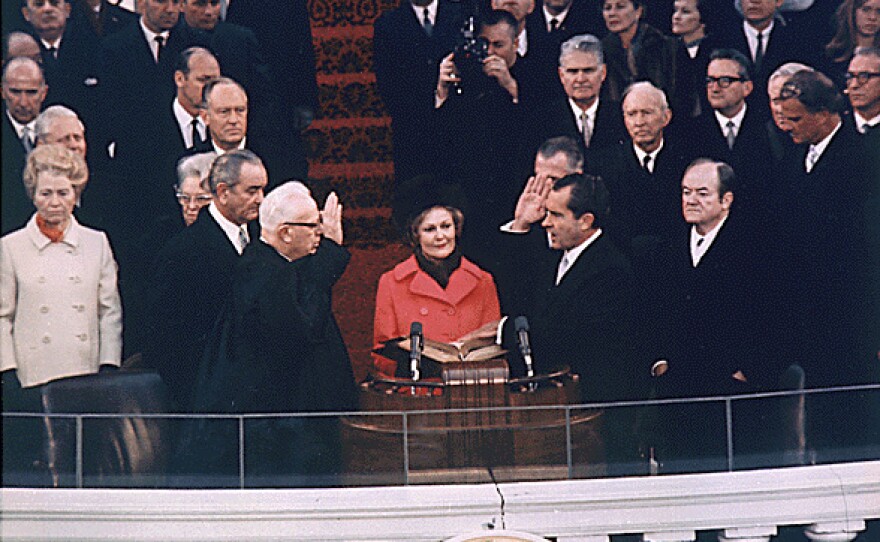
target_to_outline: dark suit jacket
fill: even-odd
[[[147,315],[144,358],[147,364],[157,369],[168,387],[179,408],[184,411],[190,409],[192,386],[196,377],[200,359],[214,324],[225,305],[233,280],[235,266],[240,255],[205,207],[194,224],[173,237],[157,255],[148,284]]]
[[[180,53],[186,48],[194,44],[191,38],[183,33],[176,27],[172,29],[163,51],[160,64],[155,62],[139,22],[126,26],[117,32],[104,38],[101,49],[101,67],[102,107],[107,141],[132,140],[134,146],[149,148],[151,144],[146,131],[163,112],[175,95],[176,89],[173,78],[174,68]],[[120,171],[137,173],[149,170],[150,162],[121,163],[117,160]]]
[[[378,90],[387,109],[392,118],[395,172],[399,182],[430,171],[437,158],[436,145],[431,132],[427,127],[433,114],[434,99],[440,60],[453,50],[461,29],[462,16],[459,4],[445,1],[439,2],[432,36],[427,36],[407,0],[397,8],[383,13],[376,21],[374,27],[374,66]]]
[[[526,156],[533,158],[541,144],[549,138],[559,136],[567,136],[572,137],[581,144],[582,152],[587,150],[583,145],[583,137],[578,129],[577,120],[572,111],[567,96],[556,100],[549,101],[530,111],[530,118],[527,122],[528,130],[524,152]],[[614,146],[627,139],[627,133],[623,121],[620,104],[606,99],[600,99],[589,147],[590,151],[594,152],[605,147]]]
[[[86,0],[73,0],[74,7],[71,18],[83,19],[81,20],[89,26],[92,35],[97,40],[102,37],[116,32],[128,25],[137,22],[138,18],[137,14],[133,12],[114,4],[109,3],[107,0],[101,0],[98,21],[98,27],[93,26],[91,20],[91,9],[88,5]]]
[[[766,190],[768,165],[772,163],[773,159],[769,134],[759,112],[748,106],[732,150],[728,147],[725,134],[717,120],[714,110],[710,109],[688,123],[687,135],[696,156],[707,157],[726,162],[733,167],[737,177],[738,184],[735,194],[737,213],[747,212],[753,217],[755,212],[761,211]]]
[[[773,276],[770,272],[768,243],[755,233],[752,221],[738,215],[734,209],[697,266],[693,267],[690,252],[690,226],[683,227],[669,245],[659,270],[657,287],[665,289],[664,319],[657,321],[665,328],[656,338],[656,345],[664,345],[655,357],[669,360],[669,370],[662,378],[666,396],[696,396],[767,391],[777,389],[783,359],[771,354],[774,327],[779,325],[779,321],[770,317]],[[737,371],[742,371],[748,380],[745,384],[730,377]]]
[[[277,137],[271,137],[261,133],[253,133],[249,125],[248,133],[245,142],[245,147],[259,156],[267,170],[269,179],[266,192],[288,180],[295,179],[303,180],[307,178],[307,164],[303,156],[292,153],[282,146],[279,146]],[[213,152],[214,148],[209,135],[207,140],[196,145],[192,148],[184,151],[183,155],[205,152]]]
[[[252,29],[270,67],[276,90],[281,93],[284,112],[296,116],[296,108],[309,108],[314,114],[319,108],[316,77],[315,56],[313,45],[308,8],[306,2],[291,2],[287,0],[244,0],[231,2],[225,21]]]
[[[537,238],[546,245],[546,235],[536,228],[529,236],[506,234],[511,247],[517,250],[515,254],[522,276],[529,276],[531,280],[521,281],[516,303],[503,331],[504,346],[511,352],[518,352],[513,317],[522,314],[529,318],[535,372],[541,374],[566,365],[580,376],[582,400],[591,402],[634,398],[640,395],[630,335],[634,288],[633,274],[627,260],[604,234],[597,239],[582,253],[557,286],[555,280],[561,251],[535,250],[529,246]],[[524,363],[512,355],[513,360],[511,369],[516,375],[524,372]]]
[[[769,107],[767,97],[767,81],[770,75],[781,65],[788,62],[800,62],[814,66],[819,59],[818,48],[813,46],[814,42],[811,38],[811,34],[806,33],[792,22],[786,25],[777,20],[770,35],[769,42],[765,42],[765,53],[759,70],[752,73],[752,79],[754,83],[754,89],[748,99],[750,104],[765,120],[769,118]],[[718,47],[732,48],[738,50],[752,61],[752,57],[741,22],[717,29]]]
[[[873,256],[869,254],[868,231],[877,218],[865,215],[865,203],[870,198],[872,182],[876,187],[876,177],[871,176],[867,156],[857,135],[846,119],[809,174],[805,170],[806,145],[790,156],[783,165],[782,171],[774,176],[776,184],[770,199],[776,221],[775,230],[781,244],[782,266],[779,272],[788,279],[785,284],[793,344],[789,347],[797,358],[804,360],[808,386],[852,384],[866,380],[865,352],[860,352],[869,306],[870,279],[878,271],[870,267]]]
[[[540,95],[547,98],[560,98],[565,96],[557,74],[558,61],[561,43],[576,35],[591,34],[601,39],[606,32],[601,10],[601,2],[597,0],[573,0],[566,18],[561,21],[554,32],[548,32],[547,21],[544,17],[541,2],[536,2],[534,11],[526,17],[526,28],[528,44],[527,58],[533,57],[540,70]]]
[[[680,185],[684,170],[691,159],[691,153],[673,139],[665,139],[663,148],[658,155],[653,173],[649,173],[640,165],[630,140],[598,151],[586,165],[587,172],[601,176],[609,189],[611,210],[606,232],[631,259],[638,276],[645,267],[651,266],[659,248],[676,228],[682,223],[680,201]]]
[[[3,161],[2,168],[2,198],[0,202],[2,206],[2,231],[2,235],[23,227],[35,210],[33,203],[26,193],[24,188],[22,176],[26,158],[24,149],[8,117],[4,103],[0,112],[2,127],[2,155]]]

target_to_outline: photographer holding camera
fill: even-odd
[[[531,163],[519,153],[525,125],[523,107],[528,105],[529,97],[517,75],[517,21],[507,10],[483,13],[475,34],[464,34],[464,39],[452,54],[445,57],[440,64],[435,97],[435,112],[437,143],[441,159],[435,179],[442,184],[440,190],[449,189],[459,196],[458,207],[468,219],[461,242],[465,256],[492,273],[498,268],[497,244],[498,226],[504,223],[514,208],[523,181],[529,174]]]

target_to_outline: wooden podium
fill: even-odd
[[[384,477],[389,484],[402,475],[408,483],[460,483],[567,478],[571,474],[598,476],[604,474],[604,449],[600,433],[602,411],[598,409],[577,409],[566,411],[562,406],[580,403],[578,377],[565,368],[528,379],[510,379],[506,360],[443,364],[440,379],[415,381],[400,379],[377,379],[360,385],[360,405],[364,415],[350,416],[341,420],[345,469],[351,476]],[[566,444],[569,430],[572,443],[570,464]]]

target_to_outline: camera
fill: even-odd
[[[463,25],[459,39],[454,50],[454,62],[462,82],[466,85],[481,80],[485,77],[483,73],[483,62],[489,55],[488,42],[485,38],[475,35],[475,26],[474,17],[469,17]],[[461,94],[461,85],[456,85],[456,93]]]

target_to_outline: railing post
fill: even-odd
[[[730,397],[726,397],[725,400],[726,433],[726,441],[727,465],[728,471],[733,471],[733,432],[732,409],[732,401]]]
[[[245,483],[244,442],[244,417],[239,414],[238,418],[239,452],[239,483],[240,489],[244,489]]]
[[[571,425],[571,407],[566,405],[565,410],[566,449],[566,455],[568,474],[568,479],[572,479],[574,477],[572,444]]]
[[[403,449],[404,469],[404,485],[409,485],[409,457],[408,434],[408,416],[406,412],[402,412]]]
[[[81,415],[77,415],[75,420],[76,422],[76,463],[75,467],[76,471],[76,487],[80,490],[83,486],[83,420]]]

